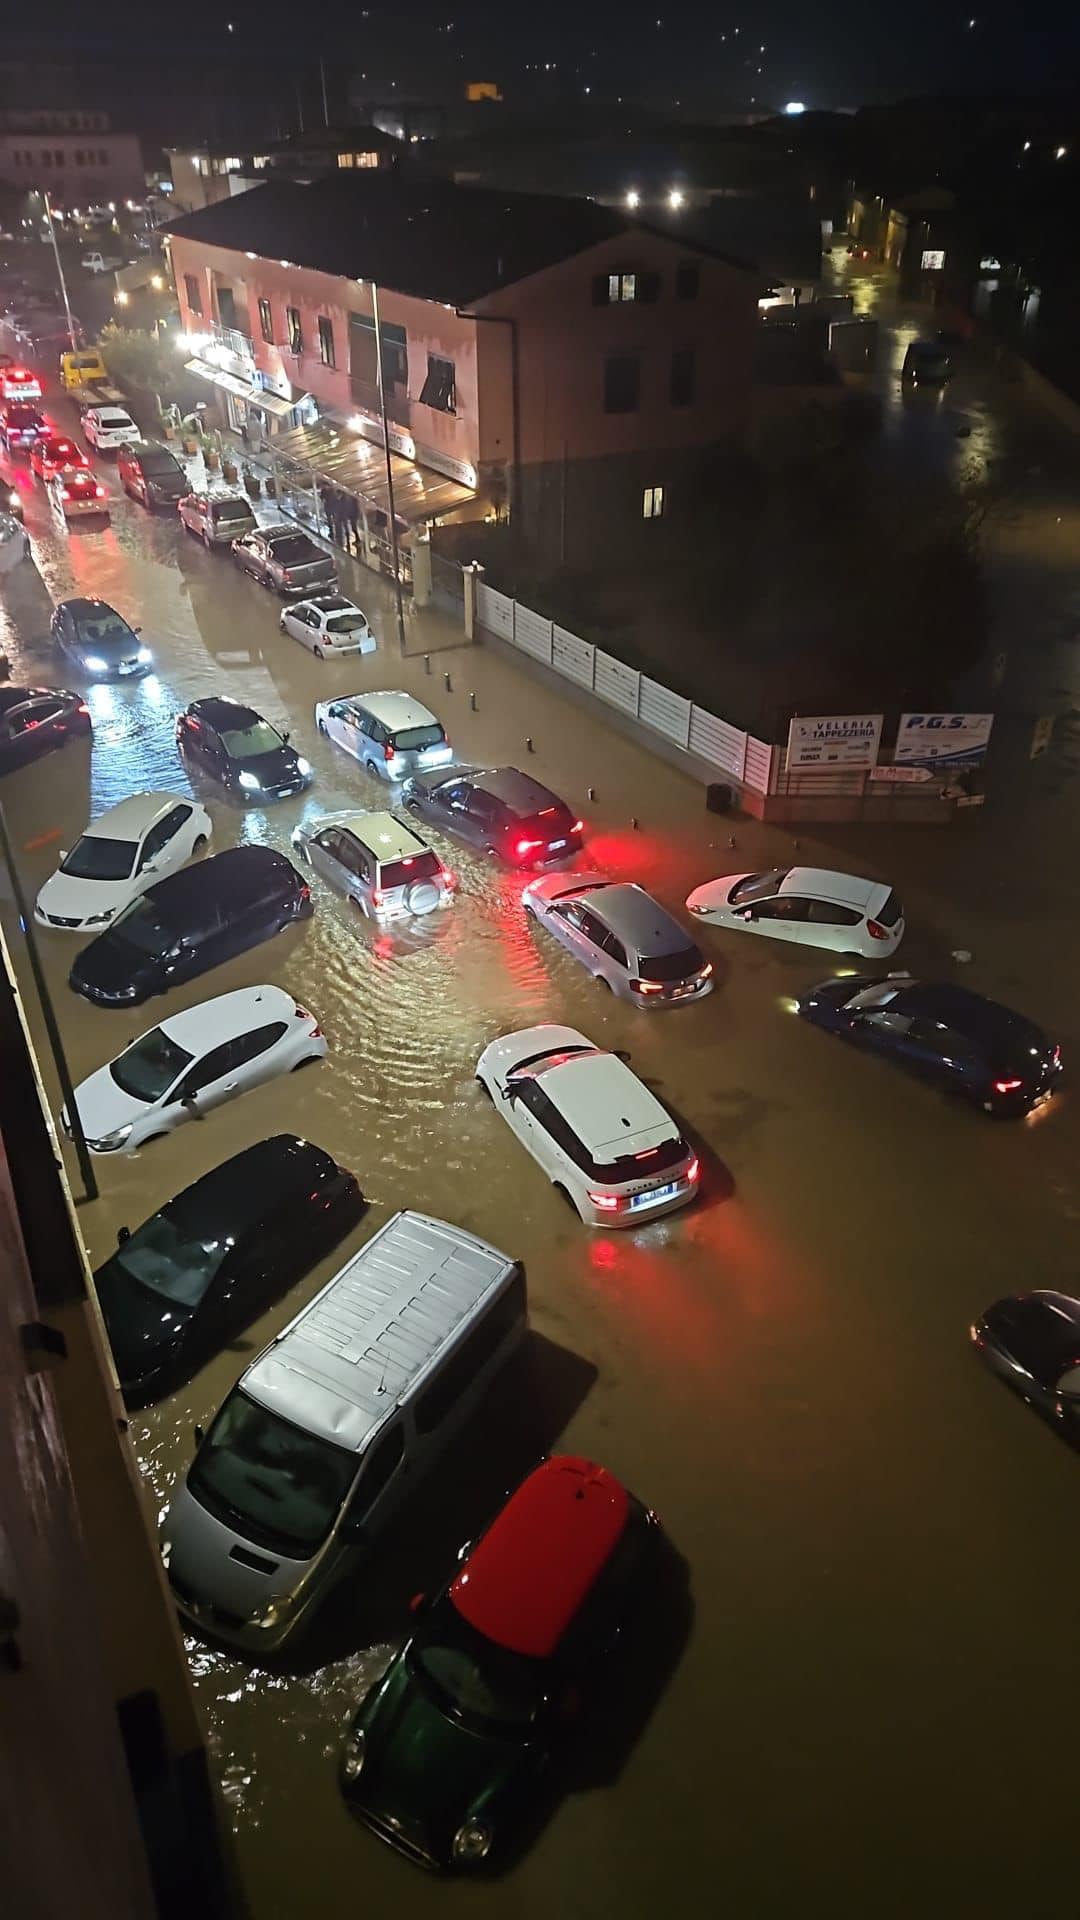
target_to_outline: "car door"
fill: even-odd
[[[863,917],[859,911],[841,903],[812,897],[809,901],[804,937],[807,944],[840,952],[859,950],[859,937],[856,930],[860,928]]]
[[[354,757],[358,758],[360,754],[359,736],[352,710],[343,702],[332,702],[327,710],[325,723],[327,734],[335,744]]]
[[[558,939],[579,961],[593,972],[598,971],[604,930],[600,923],[581,900],[558,901],[552,908],[549,922]]]
[[[237,1082],[237,1090],[242,1091],[275,1077],[282,1064],[277,1049],[289,1030],[286,1021],[278,1020],[252,1029],[232,1042],[233,1055],[230,1065],[229,1077]]]
[[[443,781],[429,789],[419,789],[423,796],[421,803],[422,811],[435,822],[454,832],[458,832],[459,811],[466,806],[468,789],[466,783],[458,779]]]
[[[342,845],[342,834],[337,827],[326,827],[314,836],[307,846],[313,867],[336,889],[344,891],[348,883],[348,872],[341,857]]]
[[[63,710],[59,703],[43,701],[30,704],[25,712],[16,712],[5,725],[4,736],[6,744],[3,765],[13,767],[28,764],[57,742],[56,728],[51,724]]]
[[[811,903],[807,898],[786,894],[755,903],[749,910],[750,917],[743,923],[753,930],[774,937],[803,943],[809,931],[807,923]]]
[[[227,781],[229,773],[229,762],[223,743],[215,728],[204,721],[200,723],[199,743],[199,752],[202,763],[208,772],[221,782]]]
[[[189,1067],[176,1087],[170,1093],[168,1111],[175,1125],[183,1115],[200,1115],[221,1104],[241,1090],[241,1048],[246,1035],[225,1042],[209,1051]]]
[[[317,617],[309,607],[287,607],[283,623],[289,633],[309,650],[313,648],[315,637],[313,629],[317,624]]]
[[[471,844],[484,850],[491,848],[498,851],[500,836],[500,809],[492,796],[484,790],[471,786],[466,781],[463,785],[464,798],[462,803],[454,802],[452,820],[455,830]]]
[[[140,884],[149,884],[149,876],[162,877],[182,865],[190,850],[191,835],[182,831],[192,819],[194,809],[185,803],[177,806],[150,830],[143,843],[136,870],[137,876],[146,876]]]
[[[550,1104],[535,1079],[529,1076],[508,1082],[514,1093],[506,1104],[511,1123],[520,1140],[549,1175],[562,1171],[561,1160],[546,1123],[550,1110]]]

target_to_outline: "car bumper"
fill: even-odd
[[[109,518],[109,505],[107,501],[95,500],[91,502],[62,502],[62,509],[65,520],[84,517]]]
[[[601,1209],[586,1198],[588,1225],[607,1230],[621,1230],[638,1228],[656,1219],[687,1206],[697,1197],[700,1181],[689,1182],[681,1180],[673,1183],[678,1190],[663,1199],[633,1206],[625,1204],[614,1210]],[[646,1196],[638,1195],[629,1197],[645,1203]]]
[[[692,1004],[708,996],[714,988],[714,978],[710,975],[704,979],[689,983],[678,983],[672,986],[665,986],[661,992],[643,994],[633,989],[628,982],[624,991],[627,999],[645,1011],[653,1012],[669,1010],[676,1007]]]

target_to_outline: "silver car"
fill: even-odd
[[[301,823],[293,832],[292,843],[300,857],[369,917],[383,919],[425,914],[453,904],[455,877],[408,823],[383,810],[332,814]]]
[[[616,882],[599,873],[572,874],[548,873],[528,883],[521,896],[525,912],[544,925],[595,977],[617,994],[642,1008],[654,1008],[702,998],[712,990],[712,967],[685,929],[642,888],[633,883]]]
[[[233,541],[253,531],[257,524],[249,501],[244,495],[233,492],[212,493],[206,490],[195,490],[177,502],[179,518],[187,530],[203,540],[208,549],[218,546],[230,546]]]

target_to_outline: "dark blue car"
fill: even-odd
[[[901,974],[885,978],[860,976],[826,979],[798,1003],[801,1016],[867,1051],[893,1056],[921,1077],[970,1099],[989,1113],[1003,1117],[1023,1115],[1053,1092],[1061,1077],[1061,1051],[1033,1021],[960,985],[926,983]]]
[[[994,1372],[1040,1412],[1069,1424],[1072,1438],[1080,1438],[1080,1300],[1053,1290],[1037,1290],[994,1302],[970,1329],[972,1342]]]

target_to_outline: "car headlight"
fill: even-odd
[[[88,1139],[87,1143],[94,1151],[104,1151],[115,1150],[126,1143],[132,1131],[132,1126],[128,1124],[95,1139]]]
[[[259,791],[260,783],[257,777],[253,774],[247,771],[242,771],[239,776],[239,785],[244,789],[248,791]]]
[[[116,909],[110,908],[100,913],[88,916],[84,922],[85,926],[92,926],[104,924],[114,916]]]
[[[351,1781],[358,1778],[362,1770],[365,1756],[366,1739],[363,1727],[353,1726],[346,1738],[342,1756],[342,1771],[345,1778]]]
[[[8,505],[12,508],[18,510],[21,506],[21,496],[17,490],[12,490],[8,496]]]
[[[311,774],[312,770],[310,763],[306,758],[299,756],[296,763],[298,773],[303,777],[307,777]]]
[[[455,1862],[466,1864],[476,1863],[484,1859],[490,1850],[493,1837],[491,1828],[476,1819],[469,1819],[457,1831],[453,1839],[452,1852]]]
[[[108,663],[101,657],[94,655],[87,655],[85,658],[85,664],[87,669],[92,672],[96,672],[105,671]]]
[[[152,652],[147,646],[140,646],[137,653],[137,658],[140,664],[149,664],[153,657]]]
[[[286,1609],[284,1601],[280,1600],[271,1602],[267,1605],[249,1615],[247,1624],[258,1629],[269,1630],[276,1626],[280,1621]]]

